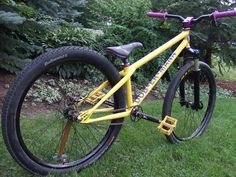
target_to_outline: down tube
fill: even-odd
[[[158,72],[153,78],[148,85],[137,98],[134,103],[136,105],[138,105],[142,103],[142,102],[154,87],[156,85],[163,75],[168,69],[176,59],[183,49],[187,47],[189,44],[187,39],[184,39],[178,47],[173,53],[170,57]]]

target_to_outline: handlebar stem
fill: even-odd
[[[195,17],[188,17],[186,18],[185,18],[183,22],[184,28],[184,29],[188,29],[192,27],[190,26],[192,26],[194,21],[193,22],[194,18]]]

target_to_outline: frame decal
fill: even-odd
[[[140,104],[142,98],[144,98],[144,97],[148,92],[150,90],[156,85],[156,83],[166,71],[169,67],[170,64],[172,63],[176,56],[176,53],[174,52],[161,68],[158,72],[153,78],[148,85],[137,98],[135,101],[136,104]]]

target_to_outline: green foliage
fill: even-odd
[[[78,18],[81,16],[82,12],[79,12],[77,9],[82,6],[84,6],[88,3],[87,2],[86,0],[63,0],[51,1],[53,0],[43,0],[39,1],[35,0],[31,0],[27,1],[27,4],[35,9],[37,9],[39,13],[50,16],[52,18],[56,18],[64,20],[67,22],[73,22]]]
[[[26,19],[25,17],[20,16],[16,13],[12,12],[6,12],[1,10],[0,13],[0,25],[6,25],[7,28],[11,28],[11,26],[22,24]]]
[[[104,32],[104,35],[98,37],[97,42],[101,45],[97,46],[92,46],[105,54],[104,49],[109,46],[121,45],[136,41],[142,42],[144,46],[143,48],[135,49],[130,58],[130,62],[132,63],[136,61],[158,47],[166,41],[168,40],[169,24],[162,21],[158,21],[148,18],[146,14],[151,8],[150,3],[144,0],[131,1],[121,0],[114,1],[110,0],[97,0],[92,2],[87,8],[90,13],[83,16],[86,20],[84,23],[91,28],[100,29]],[[141,82],[144,80],[150,79],[151,76],[158,71],[158,67],[163,64],[168,57],[171,52],[168,52],[154,60],[154,61],[144,66],[134,77]],[[120,60],[112,60],[116,65],[120,64]]]
[[[0,63],[1,61],[1,67],[8,71],[10,71],[12,73],[16,73],[20,70],[27,64],[31,61],[30,59],[26,59],[22,60],[12,55],[7,55],[6,53],[2,53],[1,55],[0,53],[0,59],[1,57]]]
[[[96,43],[96,36],[92,35],[91,32],[88,31],[84,29],[80,28],[73,27],[69,26],[62,26],[62,27],[50,33],[49,32],[46,38],[47,47],[62,46],[69,45],[88,46],[93,43]]]
[[[39,14],[31,7],[30,7],[23,3],[18,3],[20,4],[16,4],[16,7],[18,10],[19,15],[23,16],[27,18],[37,18],[35,17]]]
[[[84,87],[89,84],[91,86],[92,83],[89,83],[89,81],[83,80],[84,81],[79,81],[76,79],[65,79],[61,78],[59,79],[43,79],[37,80],[34,84],[34,89],[30,89],[26,97],[27,100],[30,100],[32,105],[36,105],[38,103],[44,103],[48,104],[57,103],[64,99],[63,98],[63,97],[74,96],[83,97],[87,96],[88,92],[92,91],[92,87],[89,87],[85,89]],[[80,90],[79,96],[78,94],[78,90]]]
[[[33,0],[25,1],[1,0],[0,3],[0,59],[1,60],[0,67],[5,69],[11,72],[16,73],[24,67],[31,60],[47,49],[57,47],[63,44],[68,45],[75,44],[79,45],[84,43],[87,39],[84,35],[89,36],[86,32],[82,31],[79,36],[79,30],[75,30],[76,32],[72,30],[77,28],[82,25],[78,21],[82,13],[75,9],[83,6],[88,2],[86,0],[74,1],[76,0],[54,1],[50,1],[46,0],[42,1],[37,1]],[[67,35],[71,32],[70,36],[66,36],[62,37],[65,31]],[[62,42],[56,43],[61,40],[65,40]],[[72,40],[72,35],[76,35]],[[77,41],[75,37],[80,37]],[[52,40],[48,38],[52,36]]]
[[[34,106],[35,102],[45,102],[51,104],[55,102],[57,102],[61,100],[62,96],[58,87],[55,87],[56,85],[54,81],[55,80],[42,81],[44,80],[37,80],[34,86],[35,86],[35,88],[34,90],[30,90],[27,96],[27,99],[32,99],[33,101],[32,103]]]
[[[233,94],[233,92],[229,90],[220,88],[217,88],[217,97],[224,98],[231,98]]]
[[[233,8],[234,3],[231,6],[223,4],[224,1],[209,0],[205,1],[194,1],[172,0],[168,1],[160,0],[153,0],[150,2],[143,0],[132,1],[130,0],[96,0],[92,1],[82,0],[78,1],[74,0],[57,1],[45,0],[40,1],[32,0],[25,1],[11,0],[0,0],[0,67],[15,73],[22,69],[29,61],[45,51],[54,48],[66,45],[72,45],[87,46],[96,50],[105,55],[105,47],[126,44],[135,41],[139,41],[144,44],[144,48],[135,49],[130,58],[130,62],[133,63],[177,34],[181,29],[181,24],[172,22],[153,19],[147,17],[146,13],[151,10],[165,11],[185,15],[192,15],[196,16],[206,13],[210,13],[216,10],[224,10],[227,8]],[[230,20],[224,19],[219,24],[219,30],[215,29],[206,21],[196,27],[192,33],[192,42],[196,47],[201,49],[202,58],[210,57],[212,53],[223,58],[228,65],[235,64],[235,45],[230,45],[235,43],[235,18],[230,18]],[[167,52],[143,67],[138,73],[134,75],[134,79],[138,79],[141,82],[149,79],[153,75],[169,56],[172,51]],[[57,71],[63,76],[68,77],[79,75],[80,70],[71,66]],[[119,67],[121,63],[120,60],[108,57]],[[169,70],[171,77],[175,72],[175,68]],[[98,35],[96,31],[87,30],[87,28],[99,30]]]

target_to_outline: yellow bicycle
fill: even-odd
[[[2,118],[3,137],[8,150],[14,159],[24,168],[33,174],[44,175],[51,173],[59,173],[82,169],[93,163],[105,153],[115,140],[121,128],[124,118],[131,116],[133,121],[140,119],[151,121],[158,124],[157,129],[164,133],[171,143],[178,143],[192,139],[202,134],[211,119],[214,108],[216,96],[216,86],[214,76],[209,66],[199,60],[197,49],[190,48],[190,28],[203,19],[215,20],[222,17],[236,16],[236,10],[223,12],[215,12],[211,14],[203,15],[197,18],[189,17],[185,18],[181,16],[165,13],[149,12],[147,16],[165,19],[174,18],[180,20],[183,24],[183,31],[175,37],[149,54],[132,64],[128,60],[130,54],[134,48],[143,46],[138,41],[127,45],[106,48],[109,53],[120,58],[123,64],[123,69],[119,72],[109,60],[91,49],[73,46],[63,47],[51,50],[39,56],[19,74],[9,90],[3,107]],[[179,61],[181,67],[171,82],[165,96],[161,118],[146,114],[140,105],[179,55],[181,54]],[[135,71],[177,43],[180,43],[173,53],[136,99],[133,94],[131,78]]]

